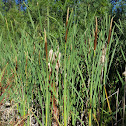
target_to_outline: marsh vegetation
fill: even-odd
[[[58,12],[64,17],[62,21],[57,16],[51,12],[54,5],[50,6],[48,2],[42,4],[46,5],[43,11],[40,8],[39,2],[37,2],[35,8],[30,8],[30,5],[23,4],[26,8],[24,16],[22,11],[16,12],[23,17],[21,23],[18,16],[10,20],[9,15],[13,9],[13,7],[7,15],[1,14],[3,32],[0,33],[0,118],[0,125],[27,126],[32,126],[36,125],[45,126],[65,126],[69,125],[72,126],[87,125],[92,126],[96,125],[100,126],[115,125],[126,125],[125,102],[125,68],[126,58],[125,45],[125,41],[122,39],[124,35],[124,28],[121,21],[115,22],[113,17],[105,13],[102,18],[97,13],[95,13],[90,16],[86,10],[82,21],[81,11],[75,6],[69,8],[64,4],[64,13]]]

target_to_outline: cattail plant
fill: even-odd
[[[69,9],[68,7],[67,12],[66,23],[66,28],[67,28],[65,38],[65,52],[64,56],[65,54],[64,61],[64,93],[63,91],[64,97],[64,126],[67,126],[67,109],[66,111],[67,107],[67,99],[66,98],[67,94],[66,90],[67,92],[66,78],[66,46],[68,31],[68,25],[67,27],[68,24],[69,13]]]
[[[102,67],[101,78],[101,82],[103,79],[103,75],[104,71],[103,68],[105,63],[107,50],[107,44],[105,43],[104,47],[102,49],[102,54],[101,61],[103,65]],[[108,95],[106,90],[105,83],[104,85],[105,95],[106,97],[109,110],[110,114],[112,113],[109,100],[108,97]],[[111,37],[112,27],[113,18],[112,17],[109,30],[108,39],[108,47],[110,42]],[[113,124],[113,120],[111,116],[112,126]]]
[[[111,37],[112,27],[113,17],[111,20],[109,32],[108,39],[108,45],[109,45]]]
[[[67,41],[68,29],[67,27],[68,25],[69,11],[69,9],[68,7],[67,11],[66,24],[66,31],[65,40],[65,44]]]
[[[49,61],[48,58],[47,43],[46,32],[44,29],[45,35],[45,42],[46,58],[46,62],[48,62],[49,79],[49,85],[50,83],[53,90],[54,91],[50,91],[52,92],[53,95],[51,97],[51,101],[53,106],[52,110],[53,108],[52,112],[53,110],[52,116],[53,114],[53,119],[54,121],[52,122],[54,126],[58,126],[59,113],[58,104],[58,98],[57,100],[58,96],[58,75],[60,66],[60,62],[61,54],[59,51],[59,45],[57,51],[55,52],[51,49],[49,52]],[[52,72],[54,72],[53,68],[52,70],[52,65],[55,64],[56,64],[55,68],[56,74],[56,82],[55,82],[52,80],[53,81],[51,84],[51,77]],[[55,91],[57,95],[56,96],[53,94]]]
[[[111,22],[109,27],[107,16],[105,21],[103,19],[103,25],[99,26],[97,17],[95,17],[95,29],[94,26],[94,16],[92,21],[86,24],[87,20],[85,15],[85,26],[83,30],[79,25],[79,20],[75,17],[78,17],[76,11],[69,14],[69,7],[67,11],[65,26],[65,33],[64,30],[64,26],[49,13],[49,6],[47,9],[47,33],[44,28],[44,42],[42,42],[38,41],[38,29],[43,29],[42,24],[43,23],[41,14],[39,8],[39,3],[37,3],[38,10],[39,14],[39,23],[40,24],[36,25],[33,20],[29,10],[28,11],[28,15],[30,18],[30,29],[27,24],[21,31],[21,38],[16,38],[18,45],[13,45],[12,41],[15,36],[11,37],[8,33],[8,41],[11,41],[13,48],[10,49],[8,45],[5,45],[9,48],[1,50],[0,61],[0,67],[7,63],[9,60],[9,67],[6,67],[7,71],[16,70],[16,76],[12,78],[15,79],[14,84],[10,85],[7,83],[10,83],[9,77],[4,76],[8,80],[4,88],[3,78],[4,72],[0,70],[0,90],[2,90],[0,94],[0,104],[2,104],[6,97],[10,96],[10,99],[14,99],[15,103],[18,105],[17,109],[22,121],[18,120],[12,124],[17,125],[21,124],[22,125],[27,121],[27,125],[31,125],[32,117],[36,118],[38,125],[46,126],[50,125],[57,126],[59,125],[64,126],[70,125],[77,126],[90,125],[88,126],[97,125],[106,125],[108,120],[110,124],[112,121],[112,116],[115,115],[116,117],[116,122],[118,122],[117,113],[119,109],[118,103],[118,99],[116,100],[115,114],[111,109],[111,103],[108,96],[106,86],[108,79],[108,75],[114,55],[116,48],[117,43],[114,49],[110,47],[113,41],[118,42],[118,39],[112,39],[114,33],[114,29],[112,30],[112,17]],[[53,20],[57,23],[55,30],[58,26],[58,30],[53,34],[52,27],[48,26],[52,24]],[[2,34],[0,37],[0,46],[2,46],[3,41]],[[6,23],[8,31],[9,32],[8,24],[6,19]],[[12,61],[12,57],[16,57],[16,60]],[[57,48],[54,48],[56,44],[59,45]],[[43,41],[43,39],[40,35],[39,37]],[[108,54],[111,51],[112,56]],[[126,75],[125,71],[122,75]],[[47,42],[47,35],[49,40]],[[117,97],[119,96],[118,92],[117,93]],[[106,33],[108,37],[106,39]],[[59,43],[57,44],[57,39]],[[30,34],[33,36],[32,38]],[[14,53],[12,53],[12,49]],[[1,60],[4,59],[5,61]],[[11,85],[12,89],[10,87]]]
[[[45,43],[45,47],[46,57],[46,72],[47,76],[46,85],[46,126],[48,125],[48,103],[49,105],[48,101],[49,103],[48,99],[49,95],[48,97],[49,93],[48,95],[48,65],[47,67],[48,63],[48,55],[47,44],[46,31],[44,28]]]
[[[95,34],[94,47],[94,52],[96,50],[97,42],[97,36],[98,28],[97,17],[94,19],[96,19],[96,23]]]
[[[50,75],[49,76],[49,80],[51,80],[51,75],[54,70],[51,66],[54,64],[57,64],[55,65],[56,77],[56,82],[52,82],[51,86],[53,90],[52,93],[56,92],[56,96],[55,95],[54,95],[51,97],[53,106],[53,119],[56,121],[54,122],[53,123],[54,126],[58,126],[59,112],[58,103],[58,99],[57,100],[56,97],[57,97],[58,98],[58,76],[60,66],[60,62],[61,54],[59,51],[59,45],[58,48],[56,52],[53,52],[52,48],[49,52],[49,60],[48,67]]]

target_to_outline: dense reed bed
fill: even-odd
[[[119,89],[110,93],[108,89],[107,89],[111,65],[119,43],[119,39],[114,31],[113,17],[107,16],[99,23],[97,17],[93,17],[91,22],[87,24],[83,32],[79,32],[78,23],[74,10],[70,10],[68,9],[66,17],[66,25],[64,26],[60,25],[55,18],[51,17],[47,7],[47,28],[43,28],[41,24],[41,16],[39,17],[40,23],[36,25],[32,19],[30,12],[28,11],[31,24],[31,28],[25,25],[23,29],[20,29],[20,36],[14,31],[13,26],[8,26],[8,21],[4,18],[7,28],[7,37],[4,41],[1,32],[0,37],[0,101],[1,125],[29,126],[34,124],[44,126],[65,126],[69,125],[73,126],[86,125],[92,126],[97,125],[101,126],[108,125],[124,124],[125,112],[125,103],[121,106],[118,99]],[[49,30],[50,24],[50,20],[56,21],[58,26],[58,38],[52,36]],[[118,73],[123,86],[125,83],[123,77]],[[122,117],[123,120],[119,121],[118,115]],[[122,54],[124,57],[124,61],[126,58],[122,49]],[[8,105],[10,109],[6,109]],[[112,101],[113,96],[115,101]],[[7,117],[2,117],[8,115]],[[41,32],[38,30],[41,29]]]

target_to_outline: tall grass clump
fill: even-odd
[[[41,22],[41,17],[39,8],[38,6],[39,20],[39,24],[35,24],[29,10],[28,13],[31,24],[31,27],[28,27],[26,23],[23,29],[20,29],[21,37],[16,38],[16,43],[14,37],[15,39],[16,32],[14,36],[11,31],[14,30],[8,28],[7,18],[5,19],[7,28],[7,37],[6,41],[3,40],[1,32],[0,39],[0,86],[1,93],[0,97],[0,101],[1,105],[8,102],[15,116],[13,119],[10,115],[7,121],[3,120],[5,121],[4,125],[8,124],[11,125],[31,125],[34,119],[40,126],[49,126],[53,125],[58,126],[63,126],[71,125],[75,126],[80,125],[90,125],[88,126],[97,125],[101,126],[109,124],[113,125],[116,121],[115,119],[116,113],[116,109],[112,110],[113,103],[111,101],[110,95],[107,89],[109,74],[110,70],[119,40],[114,31],[114,26],[112,27],[113,18],[106,16],[102,21],[100,26],[97,17],[92,17],[91,22],[86,25],[84,31],[80,32],[78,21],[76,17],[76,11],[68,9],[66,16],[66,25],[62,26],[56,19],[49,14],[49,8],[47,8],[47,27],[44,28]],[[59,34],[59,38],[52,36],[49,28],[51,27],[50,20],[53,20],[57,22]],[[60,31],[64,31],[64,37],[62,34]],[[110,48],[112,44],[115,48]],[[40,34],[38,29],[42,30]],[[2,114],[6,114],[6,113],[2,111]],[[11,111],[7,112],[11,115]]]

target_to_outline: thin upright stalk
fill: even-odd
[[[47,22],[48,32],[49,34],[49,0],[48,0],[47,13]]]
[[[67,94],[66,87],[66,42],[65,45],[65,53],[64,66],[64,126],[67,126],[67,119],[66,116],[67,118],[66,105],[66,92]]]
[[[69,14],[69,7],[67,11],[66,25],[67,31],[66,29],[65,42],[65,53],[64,66],[64,126],[67,126],[67,117],[66,104],[66,100],[67,90],[66,77],[66,44],[67,40],[68,28],[67,27]]]
[[[116,126],[117,126],[117,122],[118,116],[117,117],[118,111],[118,99],[119,91],[119,87],[117,91],[117,95],[116,106]]]
[[[46,34],[46,30],[44,28],[45,40],[45,45],[46,57],[46,62],[48,65],[48,56],[47,45],[47,41]]]
[[[125,80],[124,91],[123,104],[123,117],[122,126],[126,125],[125,124],[125,98],[126,86],[126,74],[125,76]],[[125,73],[126,71],[126,64],[125,66]]]
[[[46,87],[46,126],[48,126],[48,103],[49,105],[48,100],[48,57],[47,44],[46,31],[44,28],[45,41],[45,45],[46,57],[46,70],[47,74]]]

